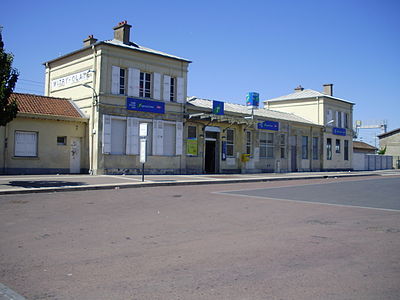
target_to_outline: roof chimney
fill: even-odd
[[[97,42],[97,39],[92,36],[94,35],[89,35],[88,38],[84,39],[83,41],[83,45],[84,47],[92,45]]]
[[[130,44],[130,29],[132,26],[128,24],[127,23],[126,19],[125,21],[119,22],[118,25],[113,28],[114,30],[114,39],[120,41],[125,44],[128,45]]]
[[[304,88],[300,85],[294,89],[296,93],[297,92],[300,92],[304,90]]]
[[[330,96],[333,96],[333,84],[323,84],[323,93]]]

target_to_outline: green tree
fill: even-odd
[[[13,55],[5,52],[4,49],[4,44],[2,38],[2,29],[0,26],[0,126],[4,126],[14,118],[15,118],[18,111],[18,106],[15,100],[9,99],[15,87],[19,74],[17,70],[12,67],[13,59]]]

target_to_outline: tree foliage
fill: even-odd
[[[385,155],[386,151],[386,145],[384,148],[379,150],[377,153],[380,155]]]
[[[5,52],[4,49],[4,44],[2,38],[2,33],[0,27],[0,126],[4,126],[13,119],[16,115],[18,111],[18,106],[15,100],[9,99],[15,87],[19,74],[17,70],[12,67],[13,59],[13,55]]]

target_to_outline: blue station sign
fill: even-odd
[[[260,129],[268,130],[279,131],[279,122],[271,121],[267,121],[269,120],[257,124],[257,128]]]
[[[334,127],[332,130],[332,133],[336,135],[346,136],[346,129],[344,128],[338,128]]]
[[[253,92],[248,92],[246,96],[246,106],[258,107],[259,105],[259,93]]]
[[[154,113],[165,114],[165,103],[161,102],[147,100],[132,98],[127,97],[127,103],[126,105],[128,110],[130,110],[146,112]]]
[[[219,101],[215,101],[215,99],[213,102],[213,106],[212,113],[216,115],[224,115],[224,102]]]

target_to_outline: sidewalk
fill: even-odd
[[[108,189],[132,188],[162,186],[181,185],[208,184],[217,184],[247,182],[277,181],[290,180],[328,178],[368,176],[381,176],[400,175],[400,170],[381,170],[377,171],[327,172],[277,173],[245,174],[218,174],[196,175],[145,175],[145,180],[143,183],[141,175],[82,175],[0,175],[0,195],[9,194],[35,193],[48,192],[73,191]]]

